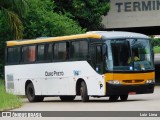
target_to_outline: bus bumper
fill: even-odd
[[[106,86],[106,94],[107,96],[112,95],[120,95],[135,94],[142,94],[153,93],[154,91],[154,85],[155,85],[154,83],[150,84],[136,85],[121,85],[123,84],[119,85],[115,85],[107,83]]]

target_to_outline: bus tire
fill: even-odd
[[[128,97],[128,95],[120,95],[121,102],[122,101],[127,101]]]
[[[34,87],[32,83],[29,83],[27,86],[26,91],[26,95],[30,103],[31,102],[42,102],[44,98],[43,96],[37,96],[35,95],[35,91]]]
[[[119,96],[117,95],[112,95],[109,97],[109,101],[114,102],[118,100]]]
[[[62,102],[63,101],[73,101],[74,100],[76,96],[59,96]]]
[[[44,97],[42,96],[36,96],[37,100],[34,102],[42,102],[44,99]]]
[[[89,101],[89,98],[86,84],[83,80],[81,83],[80,89],[80,93],[82,101],[85,102]]]

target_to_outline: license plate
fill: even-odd
[[[135,92],[129,92],[129,95],[135,95],[137,93]]]

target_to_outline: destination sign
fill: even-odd
[[[143,11],[147,11],[160,10],[160,0],[147,0],[149,1],[145,0],[143,1],[134,1],[120,2],[116,2],[115,5],[117,9],[117,12],[130,12]]]
[[[126,28],[124,29],[131,28],[138,28],[136,29],[143,27],[143,28],[150,27],[159,26],[160,12],[160,0],[110,0],[110,10],[106,16],[103,16],[103,20],[102,22],[105,28],[107,29]]]
[[[48,72],[50,71],[45,71],[45,76],[64,76],[64,72],[62,71],[58,72],[56,71]]]

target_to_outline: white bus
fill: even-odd
[[[153,93],[154,89],[154,75],[153,52],[150,43],[150,38],[147,36],[142,34],[126,32],[114,32],[96,31],[94,32],[89,32],[84,34],[80,34],[67,36],[44,38],[31,40],[13,41],[8,41],[6,44],[6,56],[5,75],[5,79],[6,91],[12,93],[16,95],[26,95],[30,102],[38,102],[43,101],[44,97],[53,96],[59,96],[62,101],[69,101],[73,100],[77,96],[81,96],[82,101],[85,102],[89,100],[89,97],[104,97],[108,96],[110,101],[116,101],[119,97],[123,101],[127,100],[129,94],[140,94]]]

